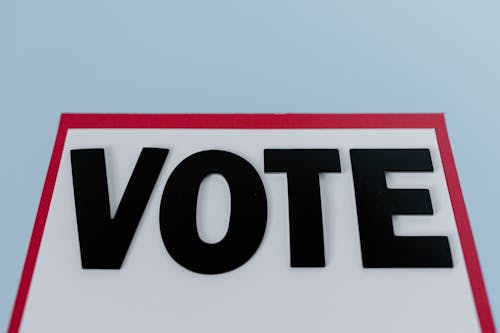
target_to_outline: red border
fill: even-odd
[[[68,129],[81,128],[205,128],[234,129],[254,129],[355,128],[365,129],[370,128],[430,128],[435,130],[456,221],[480,324],[483,333],[496,333],[471,229],[457,173],[443,114],[62,114],[61,119],[38,210],[16,299],[13,310],[8,333],[17,333],[19,330],[43,234]]]

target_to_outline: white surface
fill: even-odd
[[[70,130],[66,142],[52,202],[22,322],[21,332],[308,332],[480,332],[479,326],[434,133],[430,130],[159,130]],[[207,149],[222,149],[234,152],[248,160],[262,176],[267,195],[269,212],[266,234],[260,247],[252,259],[237,270],[224,274],[211,276],[196,274],[181,267],[170,258],[162,243],[158,219],[161,194],[170,172],[182,159],[195,152]],[[349,148],[431,148],[435,173],[388,174],[389,187],[429,188],[436,215],[428,217],[395,217],[395,230],[398,235],[445,235],[449,237],[454,265],[453,269],[362,269]],[[70,149],[87,148],[105,148],[112,210],[116,208],[142,147],[163,147],[171,150],[121,270],[113,271],[82,270],[80,262],[69,155]],[[289,267],[288,210],[285,174],[263,174],[263,152],[264,148],[339,148],[342,172],[321,175],[321,184],[325,242],[326,268],[293,268]],[[200,231],[206,241],[216,241],[222,237],[227,227],[229,195],[221,177],[211,177],[204,184],[198,211]],[[209,207],[207,200],[222,195],[214,205],[220,208]]]

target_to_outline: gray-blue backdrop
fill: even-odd
[[[0,2],[0,181],[0,331],[7,327],[58,123],[60,112],[359,112],[445,112],[464,193],[496,322],[500,322],[500,182],[498,178],[500,167],[500,2],[496,0],[120,0],[6,0]]]

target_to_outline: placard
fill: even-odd
[[[495,332],[471,231],[442,114],[341,115],[327,114],[187,114],[153,115],[107,114],[66,114],[62,116],[8,332],[349,332]]]

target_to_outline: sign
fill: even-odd
[[[62,117],[8,332],[422,332],[495,332],[494,325],[442,115],[319,115],[315,114],[261,115],[66,115]]]

